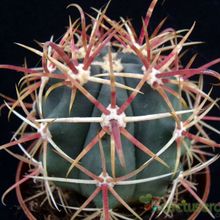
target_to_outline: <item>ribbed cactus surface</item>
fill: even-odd
[[[220,62],[219,58],[200,67],[192,68],[195,56],[191,58],[187,64],[183,65],[180,59],[184,54],[185,47],[199,42],[186,42],[194,27],[194,23],[191,29],[176,31],[170,27],[161,31],[163,20],[152,33],[148,32],[149,21],[157,0],[153,0],[148,11],[139,37],[129,20],[113,21],[105,15],[107,7],[102,11],[97,11],[97,18],[91,18],[91,25],[87,25],[87,20],[82,9],[76,4],[69,5],[78,9],[80,13],[80,19],[71,22],[67,31],[58,42],[51,40],[41,44],[39,50],[20,44],[19,45],[39,55],[42,59],[41,66],[32,68],[26,66],[0,65],[0,69],[9,69],[24,73],[17,90],[17,100],[4,96],[7,100],[3,105],[23,121],[9,143],[0,146],[0,150],[4,149],[20,160],[15,184],[3,196],[15,187],[20,204],[29,219],[36,219],[29,209],[31,205],[26,201],[34,201],[42,205],[46,203],[58,210],[62,209],[67,213],[65,219],[112,219],[142,219],[146,215],[150,219],[157,215],[171,216],[175,210],[171,208],[179,206],[179,199],[189,192],[200,205],[189,219],[194,219],[204,207],[211,216],[214,216],[205,205],[209,189],[210,174],[207,166],[215,161],[218,155],[206,160],[207,154],[203,147],[219,147],[220,145],[208,137],[207,129],[217,133],[220,132],[206,122],[210,120],[219,120],[219,118],[207,115],[211,109],[218,105],[218,101],[210,97],[210,93],[203,91],[203,76],[213,77],[218,81],[220,78],[218,73],[208,68]],[[196,192],[194,174],[206,169],[206,186],[201,199]],[[36,186],[33,190],[33,195],[28,198],[21,191],[20,185],[25,182],[30,183],[31,178],[35,180]],[[12,153],[11,146],[19,146],[22,154]],[[22,167],[26,167],[26,174],[24,177]],[[51,211],[48,218],[55,214]],[[23,112],[17,110],[19,106]]]
[[[99,147],[99,143],[102,145],[106,162],[106,170],[110,178],[123,176],[128,174],[137,169],[151,158],[149,154],[140,149],[119,130],[121,126],[119,121],[110,118],[109,122],[115,120],[116,126],[106,127],[102,123],[58,123],[52,122],[49,126],[49,130],[55,143],[71,158],[77,158],[80,154],[103,129],[109,130],[100,138],[100,142],[95,143],[90,151],[81,159],[80,164],[98,176],[102,174],[102,160]],[[52,92],[47,98],[43,105],[43,118],[61,118],[78,117],[105,118],[105,113],[102,112],[81,93],[77,91],[73,106],[69,112],[71,92],[71,88],[65,87],[61,87]],[[171,117],[147,121],[142,121],[135,123],[124,123],[122,128],[127,130],[130,134],[149,150],[152,155],[157,153],[169,140],[172,136],[175,128],[175,120]],[[119,115],[123,119],[126,117],[151,115],[170,111],[168,106],[159,93],[146,83],[135,98],[128,108]],[[168,186],[171,182],[173,176],[169,176],[158,180],[147,183],[117,186],[115,188],[116,192],[126,201],[137,202],[140,196],[149,193],[155,196],[162,196],[166,191]],[[87,91],[108,109],[117,110],[130,97],[132,92],[121,88],[116,88],[116,107],[111,108],[111,89],[109,85],[88,82],[84,87]],[[131,178],[133,179],[142,179],[152,177],[169,173],[174,171],[176,158],[176,145],[174,142],[160,157],[164,162],[164,164],[153,159],[145,169]],[[120,73],[136,73],[143,76],[142,65],[139,58],[129,53],[117,52],[112,63],[119,63],[121,68]],[[68,162],[55,152],[52,147],[48,149],[47,170],[50,175],[60,177],[65,177],[70,166]],[[94,76],[98,74],[110,74],[102,66],[108,56],[108,48],[105,48],[90,67],[90,75]],[[70,184],[62,183],[61,186],[70,188],[87,197],[95,190],[96,186],[83,184]],[[117,154],[112,161],[111,146],[111,136],[116,145],[117,139],[114,139],[112,128],[119,138],[123,152],[124,164],[121,163]],[[116,82],[131,88],[136,88],[140,80],[133,78],[116,77]],[[80,179],[89,179],[91,178],[75,167],[68,175],[69,178]],[[178,99],[169,95],[169,98],[176,111],[181,109],[181,104]],[[121,204],[111,195],[109,195],[109,201],[112,208]],[[101,207],[103,203],[102,196],[100,195],[94,199],[96,206]],[[48,87],[60,82],[60,80],[53,82],[48,82]],[[119,129],[115,129],[118,124]],[[110,77],[104,77],[108,80]],[[97,65],[100,61],[101,65]]]

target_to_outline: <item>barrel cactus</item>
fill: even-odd
[[[218,82],[220,74],[208,68],[220,62],[219,58],[200,67],[192,68],[194,57],[184,66],[180,60],[184,52],[183,48],[198,42],[186,42],[193,30],[194,23],[190,29],[176,31],[170,27],[161,31],[163,20],[150,36],[148,32],[149,21],[157,0],[153,0],[147,12],[139,38],[129,20],[122,19],[118,22],[112,20],[105,14],[107,7],[103,10],[96,10],[97,17],[90,16],[91,24],[87,25],[85,15],[80,6],[72,3],[69,7],[76,7],[80,13],[80,19],[70,23],[67,31],[59,42],[54,42],[52,37],[48,42],[40,43],[40,50],[20,44],[19,45],[39,55],[42,61],[40,67],[29,68],[26,66],[0,65],[0,69],[9,69],[24,73],[17,90],[17,101],[5,96],[5,105],[9,110],[9,114],[14,114],[23,121],[10,142],[0,147],[20,160],[15,184],[6,191],[2,198],[10,191],[15,188],[21,206],[29,219],[37,219],[28,208],[31,200],[42,199],[41,205],[48,204],[59,211],[63,210],[67,213],[65,219],[151,219],[156,216],[164,215],[171,216],[175,211],[172,207],[179,204],[178,200],[188,191],[200,205],[189,218],[194,220],[203,208],[213,217],[212,213],[205,205],[209,189],[209,165],[217,159],[219,155],[213,156],[207,161],[204,146],[216,148],[220,145],[209,138],[206,129],[220,133],[206,122],[220,118],[207,115],[213,107],[218,106],[217,100],[210,97],[210,93],[203,92],[203,76],[214,77]],[[201,198],[197,195],[195,187],[192,183],[195,181],[194,174],[206,169],[206,184],[204,193]],[[33,179],[36,185],[34,194],[26,198],[22,195],[21,186]],[[11,149],[16,144],[23,154],[14,153]],[[21,108],[23,113],[16,109]]]

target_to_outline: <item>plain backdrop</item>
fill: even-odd
[[[60,37],[65,31],[68,24],[68,16],[75,18],[79,16],[78,11],[74,9],[66,9],[66,6],[71,3],[78,3],[82,6],[84,10],[90,14],[95,15],[91,7],[100,8],[106,4],[108,0],[55,0],[10,0],[0,0],[0,64],[6,64],[22,65],[25,57],[30,67],[33,66],[39,61],[39,57],[36,56],[14,44],[14,41],[35,47],[34,39],[43,42],[49,40],[51,35],[56,39]],[[168,17],[164,27],[172,26],[176,29],[190,28],[195,20],[196,26],[194,31],[190,38],[191,41],[202,41],[206,43],[192,48],[192,53],[199,53],[196,65],[200,65],[213,59],[220,57],[220,0],[166,0],[159,2],[151,21],[150,32],[164,17]],[[107,15],[114,19],[118,20],[121,16],[127,18],[131,18],[136,30],[139,30],[141,25],[141,17],[144,17],[147,8],[151,0],[136,0],[132,1],[120,0],[112,0]],[[0,195],[13,183],[17,161],[13,159],[3,152],[0,152]],[[16,199],[12,191],[6,199],[7,207],[0,205],[0,220],[12,219],[23,220],[26,219],[20,213],[16,205]],[[0,71],[0,93],[8,94],[10,96],[15,97],[15,91],[14,86],[21,75],[15,72],[4,71]],[[4,110],[0,119],[0,144],[7,142],[12,134],[19,124],[19,120],[13,117],[10,123],[6,120],[7,112]],[[209,202],[220,202],[220,180],[219,175],[220,161],[211,166],[212,174],[212,189],[210,195]],[[215,87],[213,93],[215,96],[220,95],[219,87]],[[210,219],[209,215],[203,215],[198,219]],[[220,64],[212,68],[220,72]],[[220,138],[216,135],[213,135],[214,138],[220,142]],[[216,127],[220,128],[219,124],[215,123]],[[208,85],[211,82],[207,81]]]

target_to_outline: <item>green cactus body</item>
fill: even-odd
[[[93,110],[94,106],[86,99],[87,98],[78,91],[77,94],[74,105],[74,109],[69,112],[69,103],[71,92],[69,88],[65,87],[61,87],[51,93],[44,104],[43,109],[43,115],[49,118],[72,117],[84,117],[92,115]],[[52,124],[49,128],[55,142],[58,146],[62,146],[61,149],[68,155],[72,158],[74,158],[80,153],[82,149],[89,130],[89,124]],[[54,152],[52,148],[49,147],[47,157],[48,155],[48,170],[52,175],[56,176],[65,177],[67,172],[70,165],[68,162],[56,153]],[[100,85],[96,86],[88,84],[86,87],[91,93],[94,97],[98,97],[100,88]],[[73,178],[78,178],[79,174],[78,169],[74,169],[69,176]],[[79,191],[79,185],[75,184],[69,187]],[[95,73],[100,72],[100,67],[93,67]],[[59,82],[57,81],[53,82],[49,82],[49,85]],[[67,184],[63,184],[66,186]]]
[[[24,45],[20,45],[41,56],[43,66],[35,68],[20,67],[11,65],[0,65],[0,69],[11,69],[25,74],[20,83],[21,87],[17,91],[18,101],[5,96],[9,103],[1,106],[6,106],[23,122],[9,143],[0,146],[0,150],[6,150],[20,161],[16,178],[17,183],[6,192],[16,187],[19,203],[29,219],[36,219],[27,206],[32,208],[32,204],[44,204],[66,212],[65,219],[117,219],[146,219],[145,212],[150,220],[157,214],[166,217],[173,216],[174,211],[168,207],[178,207],[179,200],[187,191],[201,204],[189,219],[195,219],[203,207],[213,217],[212,213],[204,205],[209,195],[210,175],[207,167],[219,157],[215,156],[206,161],[205,156],[213,156],[203,147],[220,147],[218,143],[210,139],[206,129],[219,134],[219,131],[208,124],[207,120],[215,120],[219,121],[219,117],[207,116],[208,112],[217,104],[203,89],[203,75],[213,76],[219,81],[219,74],[209,68],[220,62],[219,58],[198,68],[191,68],[194,56],[184,68],[181,64],[182,48],[192,44],[186,42],[194,27],[178,31],[168,28],[161,32],[163,20],[150,36],[147,30],[149,21],[157,0],[152,0],[139,37],[135,32],[131,22],[123,20],[117,24],[105,15],[106,9],[98,12],[98,16],[92,19],[92,23],[87,26],[84,11],[76,4],[69,5],[78,9],[81,15],[80,19],[72,23],[60,41],[56,44],[51,40],[42,44],[43,52]],[[195,192],[194,175],[206,168],[206,186],[202,199]],[[36,188],[31,186],[34,194],[29,198],[21,192],[20,184],[26,182],[27,186],[32,178],[36,180]],[[59,219],[53,209],[47,212],[45,219]],[[16,154],[8,148],[19,145],[21,154]],[[24,176],[22,167],[28,164],[28,175]],[[192,81],[190,77],[201,74],[198,81]],[[16,107],[22,107],[23,113],[16,111]],[[22,145],[30,142],[29,148]],[[29,98],[34,101],[29,104]]]
[[[70,117],[100,117],[102,113],[81,94],[77,93],[73,108],[70,113],[68,112],[70,95],[71,90],[67,88],[60,88],[51,93],[47,98],[44,104],[43,112],[44,117],[49,118]],[[58,124],[49,127],[53,139],[60,148],[72,158],[75,158],[83,149],[98,133],[101,129],[101,125],[96,123],[92,124],[72,124],[68,125]],[[142,143],[149,148],[152,152],[157,153],[168,141],[171,137],[175,127],[175,121],[171,118],[163,119],[127,124],[126,129]],[[139,94],[125,112],[126,116],[137,116],[167,112],[169,112],[169,108],[157,91],[153,90],[146,82],[141,91],[144,94]],[[163,196],[173,177],[167,177],[160,180],[135,185],[123,186],[116,186],[115,189],[120,196],[126,201],[137,202],[140,196],[149,193],[155,196]],[[120,163],[116,155],[116,177],[122,176],[128,174],[151,158],[140,150],[136,148],[131,142],[121,135],[126,165],[125,169]],[[137,175],[137,179],[141,179],[151,177],[168,173],[173,171],[176,160],[176,143],[160,156],[165,161],[169,167],[167,167],[154,160],[141,172]],[[60,177],[65,177],[70,164],[51,150],[48,153],[47,169],[50,175]],[[95,147],[82,158],[80,164],[97,175],[100,175],[102,171],[100,154],[98,143]],[[132,54],[119,52],[117,59],[121,60],[123,68],[122,72],[143,74],[142,65],[139,59]],[[106,107],[108,107],[110,102],[110,87],[107,85],[97,86],[93,83],[89,83],[84,87]],[[65,188],[70,188],[87,197],[92,194],[96,187],[83,184],[68,184],[62,183],[61,186]],[[111,168],[110,137],[107,133],[101,140],[104,150],[106,159],[107,173],[111,176],[112,172]],[[123,89],[117,88],[117,106],[120,106],[127,100],[131,93]],[[117,81],[134,89],[140,80],[117,77]],[[74,168],[69,175],[70,178],[88,179],[88,176]],[[93,65],[91,69],[91,75],[106,73],[101,67]],[[112,195],[109,195],[110,208],[118,207],[119,203]],[[175,110],[179,110],[180,103],[175,97],[169,96]],[[102,196],[98,195],[94,200],[95,205],[101,208],[103,204]],[[102,60],[107,55],[104,51],[97,58],[98,61]]]

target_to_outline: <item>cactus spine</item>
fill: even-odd
[[[205,152],[198,143],[211,147],[219,147],[220,145],[208,137],[204,127],[219,132],[208,124],[206,120],[220,120],[216,117],[207,116],[208,112],[218,103],[203,91],[203,75],[213,76],[219,81],[219,74],[209,68],[220,61],[217,59],[200,67],[192,68],[194,56],[185,67],[181,64],[180,59],[184,47],[190,45],[187,40],[193,30],[194,24],[188,31],[178,31],[167,29],[160,31],[163,21],[150,37],[147,29],[152,12],[157,2],[153,0],[147,13],[140,36],[138,37],[129,21],[123,20],[117,23],[105,15],[106,8],[102,11],[97,11],[97,17],[92,19],[92,26],[87,25],[85,15],[82,9],[76,4],[69,5],[79,10],[82,19],[72,22],[60,42],[56,43],[51,40],[42,44],[42,50],[34,49],[24,45],[19,45],[39,55],[42,59],[42,66],[35,68],[21,67],[9,65],[0,65],[1,70],[5,68],[23,72],[24,76],[21,80],[21,87],[17,93],[18,99],[10,103],[5,103],[9,110],[22,120],[22,124],[14,135],[11,142],[0,147],[16,157],[24,164],[30,164],[30,173],[24,177],[18,175],[16,184],[7,191],[4,196],[12,189],[16,187],[19,200],[29,219],[36,219],[25,207],[24,200],[20,192],[20,184],[34,178],[39,188],[43,186],[46,200],[53,208],[68,210],[69,219],[94,219],[98,216],[102,219],[143,219],[142,211],[147,200],[151,195],[152,207],[148,210],[147,215],[150,219],[154,216],[163,214],[169,216],[171,205],[178,203],[175,196],[181,194],[178,189],[185,189],[201,204],[192,216],[196,216],[204,207],[212,217],[213,215],[205,205],[207,188],[201,200],[197,195],[191,181],[194,174],[206,168],[208,180],[208,165],[215,161],[219,156],[214,156],[206,161],[204,157]],[[10,149],[16,144],[24,153],[20,155],[12,153]],[[197,82],[190,80],[194,75],[200,75]],[[24,114],[17,112],[16,107],[21,107]],[[65,192],[73,193],[74,197],[66,196]],[[33,99],[32,103],[25,102],[28,97]],[[191,132],[192,127],[198,129],[198,133]],[[27,142],[31,144],[28,148],[23,145]],[[126,211],[118,212],[122,206]],[[78,198],[80,194],[84,201]]]

